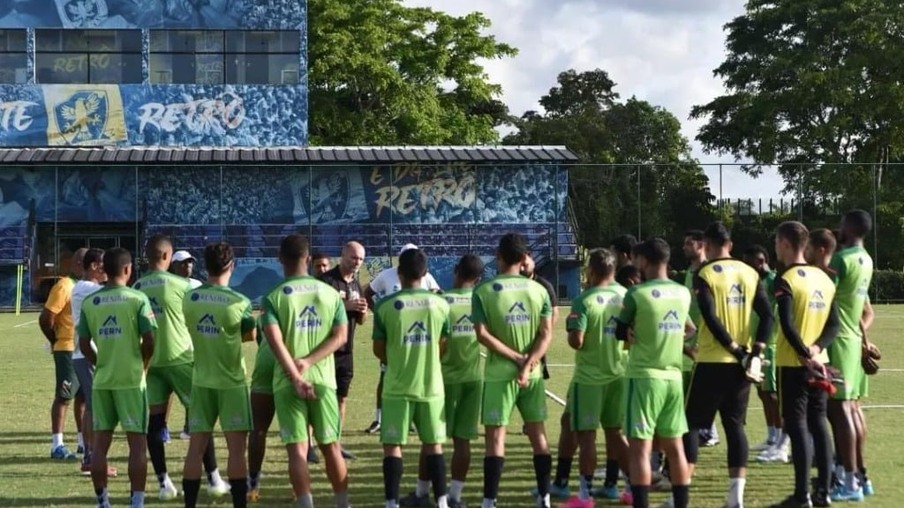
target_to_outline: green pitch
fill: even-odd
[[[37,314],[0,314],[0,346],[4,354],[0,373],[0,506],[34,507],[43,506],[72,507],[93,506],[94,498],[90,480],[78,474],[78,462],[63,463],[49,460],[49,412],[53,383],[52,362],[36,324]],[[877,306],[878,317],[870,337],[883,349],[882,372],[873,379],[867,413],[870,435],[867,468],[879,494],[865,502],[872,507],[901,507],[904,492],[901,426],[904,413],[904,349],[899,346],[904,307]],[[372,419],[378,366],[371,353],[369,324],[359,328],[355,346],[357,374],[352,385],[347,426],[343,439],[348,449],[358,454],[358,459],[350,464],[351,500],[355,508],[379,508],[383,506],[381,450],[376,437],[362,433]],[[507,457],[500,495],[500,507],[531,507],[534,502],[526,492],[534,483],[529,443],[519,432],[521,423],[516,419],[509,428]],[[725,444],[701,450],[701,462],[691,490],[691,506],[696,508],[721,507],[728,487],[725,469]],[[792,489],[792,466],[751,464],[748,480],[746,507],[763,507],[788,495]],[[287,477],[285,453],[273,428],[271,432],[260,506],[291,506],[291,493]],[[560,322],[549,355],[552,378],[547,389],[564,398],[572,369],[573,357]],[[181,485],[182,462],[188,443],[177,438],[184,418],[183,408],[176,403],[169,420],[174,440],[167,445],[169,471],[177,486]],[[127,505],[126,446],[123,436],[118,435],[111,452],[110,464],[119,468],[120,476],[110,482],[113,505]],[[470,507],[479,506],[482,487],[482,441],[475,444],[472,472],[463,496]],[[752,395],[748,432],[751,445],[761,442],[765,434],[760,402]],[[316,505],[323,507],[333,506],[322,464],[312,468]],[[415,487],[417,440],[406,449],[402,494]],[[561,406],[550,400],[549,439],[555,456]],[[148,482],[148,505],[181,506],[181,499],[166,504],[156,500],[156,482],[152,475]],[[199,506],[232,506],[229,498],[210,500],[202,488]],[[226,452],[223,437],[217,436],[218,459],[225,476]],[[75,446],[75,425],[67,416],[66,441],[73,450]],[[248,345],[246,357],[251,369],[256,345]],[[653,507],[666,498],[664,493],[653,496]],[[597,506],[618,506],[600,501]],[[572,478],[573,491],[578,483]]]

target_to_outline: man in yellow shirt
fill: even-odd
[[[75,346],[74,333],[74,324],[71,313],[71,294],[76,282],[81,279],[83,272],[82,263],[87,249],[81,248],[74,253],[71,260],[71,274],[60,279],[52,288],[39,319],[41,331],[52,347],[56,373],[55,394],[51,410],[52,443],[51,450],[51,458],[59,460],[76,460],[77,456],[65,446],[63,435],[64,421],[70,400],[75,399],[75,421],[81,438],[81,425],[85,404],[74,369],[72,356]]]

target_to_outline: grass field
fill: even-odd
[[[77,474],[77,464],[49,460],[49,412],[53,382],[52,360],[45,350],[34,314],[12,315],[3,313],[0,317],[0,345],[5,359],[0,368],[0,506],[35,507],[39,506],[80,507],[93,506],[93,490],[88,479]],[[904,413],[904,355],[898,346],[904,314],[904,306],[878,306],[878,315],[871,337],[883,349],[882,373],[873,378],[867,414],[870,432],[867,466],[878,493],[865,504],[889,508],[903,506],[904,492],[901,417]],[[350,464],[351,498],[354,508],[377,508],[383,506],[381,450],[376,438],[362,432],[372,419],[378,368],[370,353],[369,326],[359,328],[356,344],[356,377],[353,383],[344,442],[359,458]],[[525,437],[519,435],[520,423],[516,416],[510,427],[505,470],[500,496],[500,507],[530,507],[534,503],[527,493],[533,482],[530,447]],[[725,444],[701,450],[701,461],[691,489],[691,506],[696,508],[721,507],[726,493]],[[749,508],[765,506],[786,496],[792,489],[792,466],[751,464],[746,501]],[[270,447],[265,465],[261,506],[291,506],[284,451],[271,428]],[[549,355],[552,377],[548,389],[563,397],[572,372],[573,356],[564,339],[564,331],[560,323]],[[125,473],[127,448],[120,434],[111,451],[111,464],[121,469],[120,477],[111,480],[110,488],[114,505],[126,505],[129,488]],[[465,490],[465,499],[472,508],[479,505],[482,482],[481,467],[482,441],[475,444],[472,475]],[[177,438],[167,446],[169,468],[176,484],[180,485],[183,454],[188,443]],[[312,467],[316,504],[322,507],[333,506],[322,465]],[[752,397],[748,433],[752,445],[765,437],[760,401]],[[402,493],[414,487],[417,444],[407,447]],[[561,407],[550,400],[549,442],[556,443]],[[156,499],[155,481],[148,481],[148,505],[181,506],[181,500],[164,504]],[[231,506],[229,499],[210,500],[202,490],[200,506]],[[183,409],[176,403],[171,428],[178,429],[183,421]],[[67,418],[67,441],[74,449],[75,431],[71,418]],[[219,463],[225,468],[225,440],[217,438]],[[247,345],[248,370],[253,367],[254,345]],[[658,493],[652,500],[654,506],[666,497]],[[597,506],[611,506],[598,500]]]

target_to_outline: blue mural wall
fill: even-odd
[[[304,27],[306,12],[306,2],[302,0],[0,0],[0,28],[85,28],[108,29],[139,28],[222,28],[299,29]]]
[[[0,85],[0,146],[60,146],[135,145],[181,146],[186,145],[215,146],[260,146],[303,145],[307,138],[307,115],[306,88],[302,86],[226,85]]]
[[[224,239],[234,244],[239,260],[232,284],[256,300],[282,276],[276,258],[279,243],[286,234],[299,232],[308,236],[314,248],[338,257],[343,243],[353,239],[364,243],[369,258],[365,278],[388,266],[402,245],[415,242],[430,256],[430,269],[443,287],[451,286],[452,268],[462,254],[473,253],[486,257],[490,266],[500,234],[511,231],[525,234],[538,260],[553,260],[557,255],[572,259],[577,253],[574,232],[565,218],[568,173],[557,165],[475,166],[462,163],[442,166],[418,165],[375,166],[367,164],[342,166],[230,167],[208,166],[71,166],[36,168],[9,167],[0,172],[0,238],[19,235],[30,219],[38,223],[72,223],[93,222],[135,224],[146,234],[163,233],[174,236],[178,248],[191,250],[198,258],[207,242]],[[0,264],[18,262],[24,251],[0,248]],[[0,305],[8,305],[0,293]]]

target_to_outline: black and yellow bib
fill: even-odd
[[[793,323],[799,334],[804,345],[808,347],[816,343],[824,328],[829,317],[836,289],[833,281],[821,268],[805,265],[796,265],[789,268],[777,279],[775,287],[777,299],[790,292],[793,303]],[[787,339],[784,330],[779,330],[775,363],[780,367],[795,367],[800,366],[798,355]],[[827,352],[823,351],[816,359],[824,363],[828,362]]]
[[[751,342],[751,315],[759,281],[759,274],[747,264],[735,259],[718,259],[702,265],[698,271],[698,275],[709,287],[715,306],[715,313],[733,340],[740,345],[749,346]],[[702,318],[698,338],[697,362],[708,363],[736,363],[737,359],[717,340]]]

